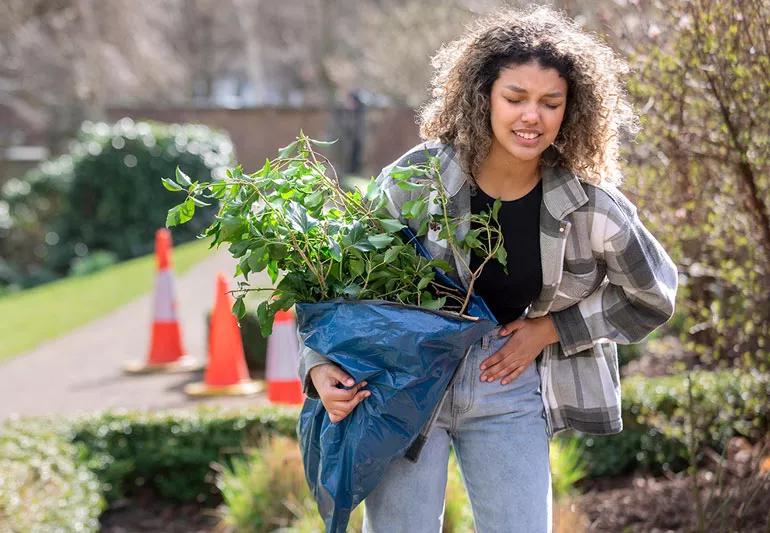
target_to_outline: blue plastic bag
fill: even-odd
[[[392,461],[405,455],[427,424],[442,398],[452,377],[471,346],[496,327],[497,322],[482,300],[473,296],[467,313],[479,320],[466,319],[454,314],[384,301],[338,300],[296,306],[299,333],[306,346],[324,355],[341,367],[358,382],[367,381],[371,396],[362,402],[341,422],[332,424],[320,400],[306,399],[300,416],[298,431],[307,481],[329,533],[346,531],[350,513],[376,486]],[[457,285],[441,273],[442,283]]]

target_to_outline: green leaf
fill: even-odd
[[[271,314],[270,306],[268,301],[262,301],[257,308],[257,317],[260,327],[260,331],[263,337],[267,337],[272,333],[273,319],[273,314]]]
[[[419,290],[421,290],[427,287],[434,278],[434,274],[432,272],[431,274],[420,279],[418,283],[417,288]]]
[[[401,212],[402,216],[411,218],[411,212],[414,207],[419,201],[419,199],[415,199],[413,200],[409,200],[403,203],[401,207]]]
[[[354,299],[358,297],[362,290],[362,288],[359,284],[352,283],[348,285],[342,290],[344,295]]]
[[[502,201],[498,198],[494,200],[491,216],[494,221],[498,221],[498,216],[500,209],[502,205]]]
[[[445,305],[446,301],[446,297],[442,297],[434,300],[430,294],[431,293],[423,292],[421,307],[433,310],[439,310]],[[430,298],[425,298],[427,294]]]
[[[453,270],[451,265],[446,261],[439,259],[434,259],[429,263],[433,266],[445,272],[450,272]]]
[[[249,241],[236,241],[230,245],[228,250],[233,257],[239,258],[244,255],[248,249],[250,245]]]
[[[166,221],[167,227],[171,227],[179,224],[183,224],[189,221],[195,213],[195,205],[189,196],[183,203],[176,206],[169,210]]]
[[[235,315],[239,318],[243,318],[246,313],[245,302],[244,304],[243,296],[240,296],[235,299],[232,310]]]
[[[389,174],[394,180],[399,181],[403,181],[407,180],[412,177],[424,175],[425,171],[416,166],[412,165],[407,167],[395,166],[390,170]]]
[[[295,153],[298,145],[298,141],[295,141],[284,147],[279,149],[279,158],[286,158]]]
[[[424,215],[427,211],[427,198],[419,198],[414,206],[413,205],[410,214],[412,219],[418,219]]]
[[[168,178],[163,178],[161,179],[162,183],[166,189],[172,192],[178,192],[183,190],[183,188],[177,184],[177,183],[172,180]]]
[[[386,264],[392,263],[398,256],[403,248],[402,246],[395,246],[390,248],[386,251],[384,255],[383,260]]]
[[[252,251],[248,258],[248,265],[253,272],[259,272],[263,271],[267,267],[267,263],[265,259],[265,249],[262,247],[252,250]]]
[[[295,202],[288,202],[288,208],[287,217],[295,229],[306,234],[309,230],[317,225],[317,220],[310,216],[304,206]]]
[[[324,191],[319,190],[305,197],[304,203],[308,208],[313,209],[318,207],[324,203],[325,195]]]
[[[390,233],[394,233],[399,231],[406,227],[406,226],[399,221],[395,219],[381,219],[379,220],[383,227],[385,231]]]
[[[225,195],[228,184],[224,181],[220,181],[212,184],[210,188],[213,197],[217,199],[222,199]]]
[[[375,200],[380,192],[379,188],[375,179],[373,177],[367,185],[365,194],[365,198],[370,202]]]
[[[412,191],[421,190],[424,186],[424,185],[408,181],[396,181],[396,185],[403,190],[408,191]]]
[[[169,228],[177,225],[181,223],[180,220],[180,214],[182,207],[182,203],[169,209],[166,220],[166,227]]]
[[[330,254],[333,259],[338,262],[342,262],[342,251],[339,243],[330,236],[327,237],[329,246]]]
[[[233,237],[239,238],[247,229],[243,223],[243,221],[240,217],[226,214],[221,221],[221,226],[220,235],[222,240],[225,241],[232,240]]]
[[[210,204],[203,201],[196,197],[192,196],[193,197],[190,197],[194,204],[199,207],[205,207],[210,205]]]
[[[504,266],[507,266],[507,252],[504,246],[500,246],[497,251],[496,254],[496,258],[498,262]]]
[[[386,234],[376,234],[378,235],[369,236],[367,240],[376,249],[380,249],[384,248],[392,242],[393,236]]]
[[[277,265],[277,261],[271,260],[267,262],[267,271],[272,283],[275,283],[279,275],[279,270]]]
[[[188,187],[192,185],[192,181],[189,176],[184,173],[179,167],[176,167],[176,181],[179,185],[184,187]]]
[[[309,142],[313,145],[321,147],[326,147],[331,146],[336,143],[337,143],[339,139],[337,139],[330,141],[323,141],[312,139],[308,139]]]
[[[365,265],[363,261],[356,259],[352,259],[349,264],[350,272],[355,276],[363,276],[365,269]]]

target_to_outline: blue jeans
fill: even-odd
[[[471,502],[476,531],[480,533],[515,532],[538,533],[551,531],[551,485],[547,435],[537,367],[534,362],[514,381],[504,386],[499,382],[481,382],[479,364],[505,344],[508,337],[499,337],[496,330],[473,346],[461,367],[432,428],[418,461],[414,463],[404,458],[397,459],[389,467],[383,480],[365,500],[364,533],[439,533],[442,528],[444,503],[450,445],[454,447],[463,480]]]

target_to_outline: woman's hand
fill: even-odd
[[[336,423],[344,419],[362,400],[371,395],[370,391],[360,390],[367,384],[365,380],[356,385],[353,379],[334,363],[327,363],[311,368],[310,377],[327,412],[332,423]],[[350,387],[349,389],[338,388],[338,384]]]
[[[504,326],[500,331],[500,336],[511,335],[508,341],[496,352],[481,363],[481,381],[491,382],[501,378],[501,384],[505,385],[516,379],[541,352],[544,347],[559,340],[550,315],[533,319],[519,319]]]

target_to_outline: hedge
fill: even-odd
[[[718,371],[695,371],[691,373],[693,410],[688,409],[688,383],[686,374],[649,378],[637,376],[627,378],[622,381],[624,431],[617,435],[602,437],[578,434],[561,437],[567,439],[577,439],[583,447],[591,477],[616,475],[638,469],[659,473],[663,471],[682,471],[689,463],[690,459],[686,445],[691,417],[694,423],[694,436],[699,448],[709,447],[719,453],[723,451],[728,439],[734,436],[744,436],[754,443],[770,431],[769,405],[770,401],[770,375],[757,372],[743,372],[739,370]]]
[[[203,407],[193,410],[146,413],[106,412],[68,420],[46,419],[26,419],[8,422],[0,428],[0,531],[53,531],[65,523],[74,531],[97,531],[99,515],[110,500],[131,495],[138,486],[152,487],[160,497],[176,501],[196,501],[210,506],[222,500],[215,486],[213,463],[227,465],[269,434],[294,435],[299,411],[294,408],[263,407],[234,409]],[[615,436],[566,435],[559,439],[574,439],[579,445],[590,477],[613,475],[640,468],[655,472],[684,469],[688,459],[682,429],[688,397],[686,375],[657,378],[634,377],[623,381],[625,432]],[[769,431],[767,403],[770,396],[770,375],[726,371],[717,373],[693,372],[692,377],[696,432],[702,445],[721,451],[728,437],[740,434],[754,441]]]

